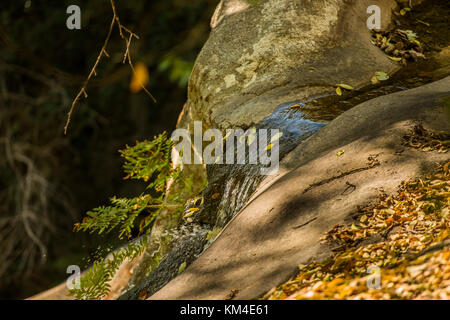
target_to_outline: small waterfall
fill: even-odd
[[[222,229],[230,219],[241,210],[255,191],[259,184],[266,176],[261,174],[262,165],[249,164],[248,153],[246,153],[246,164],[235,164],[231,165],[221,164],[208,165],[207,170],[209,184],[204,194],[205,204],[198,216],[200,222],[209,224]],[[256,130],[256,140],[260,129],[277,129],[283,134],[279,139],[279,161],[301,142],[315,133],[327,123],[321,122],[316,122],[306,119],[304,114],[300,111],[310,100],[306,101],[295,101],[282,104],[269,116],[265,118],[254,126]],[[213,200],[218,193],[220,196],[215,200]],[[268,142],[273,137],[269,135]]]

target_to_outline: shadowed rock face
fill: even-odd
[[[246,127],[261,120],[268,115],[280,104],[287,101],[299,100],[314,94],[333,91],[333,86],[337,83],[347,83],[355,87],[368,83],[375,72],[381,70],[388,72],[395,68],[395,64],[370,43],[370,31],[366,26],[368,6],[376,4],[381,8],[383,29],[391,22],[391,10],[395,5],[395,1],[391,0],[368,1],[364,0],[343,1],[339,0],[269,0],[251,1],[251,5],[246,5],[243,0],[223,0],[219,6],[213,19],[214,29],[198,57],[189,83],[188,100],[179,127],[191,127],[192,120],[202,120],[206,127],[228,128],[233,127]]]
[[[199,228],[194,228],[189,234],[181,236],[168,255],[151,274],[149,277],[119,297],[119,300],[129,300],[138,299],[140,292],[145,291],[149,296],[160,289],[172,279],[177,276],[181,264],[189,265],[195,260],[202,251],[207,233],[207,230]]]

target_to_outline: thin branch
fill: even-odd
[[[119,28],[119,33],[121,37],[126,43],[126,50],[124,54],[123,63],[127,61],[134,75],[136,76],[136,72],[131,58],[130,51],[130,47],[133,36],[134,37],[139,40],[139,36],[134,33],[126,27],[122,25],[116,11],[115,5],[113,0],[111,0],[111,4],[116,21]],[[153,95],[146,89],[142,82],[138,82],[143,90],[151,97],[155,104],[157,102]],[[123,31],[128,32],[129,36],[130,37],[126,38],[123,32]]]
[[[124,58],[123,62],[124,64],[127,60],[134,75],[136,75],[136,71],[132,62],[129,48],[130,48],[132,38],[140,39],[139,37],[129,29],[121,24],[120,20],[117,13],[114,0],[110,0],[111,5],[113,13],[113,16],[108,33],[106,38],[94,65],[91,70],[88,76],[84,82],[80,90],[73,101],[70,110],[69,109],[67,120],[64,129],[64,134],[67,134],[67,130],[70,123],[72,114],[75,106],[83,94],[86,99],[88,96],[86,90],[88,84],[92,77],[97,75],[96,69],[99,63],[103,56],[109,57],[106,48],[108,44],[114,28],[115,24],[117,24],[119,31],[120,37],[125,40],[126,44],[126,50],[124,54]],[[156,104],[156,100],[154,97],[145,87],[141,82],[140,84],[142,88],[152,99]],[[124,31],[129,34],[128,38],[125,36]]]

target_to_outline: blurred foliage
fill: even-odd
[[[191,71],[193,67],[193,62],[186,61],[180,58],[173,56],[167,56],[159,65],[158,70],[162,72],[167,71],[169,72],[169,79],[174,82],[178,82],[179,87],[184,87],[187,85]]]
[[[122,23],[139,35],[140,40],[133,40],[130,52],[135,63],[146,67],[149,76],[147,87],[159,102],[155,105],[143,91],[134,93],[129,90],[132,76],[129,66],[122,64],[124,42],[117,34],[113,34],[108,46],[109,59],[103,59],[87,88],[88,98],[80,101],[74,114],[67,137],[63,135],[63,127],[70,104],[93,65],[108,31],[112,15],[109,1],[84,1],[3,0],[0,16],[0,170],[0,298],[22,298],[45,289],[64,280],[67,276],[65,268],[72,263],[85,267],[80,257],[90,253],[89,261],[105,254],[98,251],[98,245],[112,240],[104,237],[94,239],[70,232],[73,224],[85,212],[113,194],[123,197],[141,193],[146,183],[121,183],[120,160],[115,154],[125,145],[174,128],[179,113],[186,99],[186,85],[194,61],[209,33],[209,20],[218,1],[212,0],[156,0],[116,1],[117,10]],[[73,4],[81,6],[81,30],[66,29],[66,8]]]

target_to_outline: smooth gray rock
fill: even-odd
[[[179,127],[192,128],[192,120],[202,120],[205,128],[248,127],[272,113],[275,107],[283,102],[302,99],[315,94],[334,91],[334,84],[344,83],[357,87],[368,83],[376,71],[392,72],[398,66],[370,42],[371,31],[367,28],[366,22],[369,16],[366,9],[371,5],[378,5],[381,9],[383,29],[391,22],[391,11],[396,5],[395,0],[353,0],[349,1],[335,0],[263,0],[257,1],[231,0],[222,0],[217,9],[212,23],[215,27],[197,59],[189,82],[187,103],[179,123]]]

